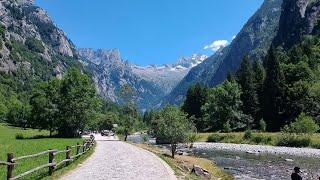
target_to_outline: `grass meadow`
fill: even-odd
[[[8,126],[5,124],[0,124],[0,161],[7,161],[7,153],[13,153],[14,157],[18,157],[37,153],[51,149],[64,150],[68,146],[72,146],[83,142],[82,138],[74,139],[52,138],[48,138],[50,132],[30,129],[24,129],[13,127]],[[27,171],[41,165],[48,163],[48,154],[35,158],[20,161],[16,162],[18,163],[14,169],[14,176]],[[30,175],[22,179],[42,179],[48,175],[48,169],[46,168],[38,172]],[[6,179],[7,166],[0,166],[0,179]],[[65,153],[57,155],[56,160],[58,162],[65,158]],[[76,164],[86,157],[82,157],[74,163]],[[16,139],[17,134],[22,139]],[[62,174],[58,170],[57,174]],[[90,153],[87,154],[83,156],[88,156]],[[75,152],[75,149],[72,150]]]
[[[284,135],[281,133],[277,133],[257,132],[252,132],[252,133],[251,137],[245,137],[245,132],[236,132],[232,133],[198,133],[198,137],[199,137],[198,141],[203,142],[218,142],[225,143],[246,144],[251,144],[256,145],[254,144],[268,145],[277,146],[279,139]],[[320,149],[320,135],[319,133],[308,136],[311,140],[310,146],[308,147],[316,148]]]

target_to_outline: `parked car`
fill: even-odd
[[[109,130],[102,130],[101,132],[101,136],[114,136],[114,135],[113,131]]]
[[[109,134],[109,130],[102,130],[101,132],[101,136],[108,136]]]

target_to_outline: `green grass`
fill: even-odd
[[[269,145],[276,146],[280,137],[284,134],[280,133],[268,133],[262,132],[264,133],[258,132],[252,132],[252,137],[248,139],[244,138],[244,132],[238,132],[234,133],[199,133],[199,141],[202,142],[208,142],[208,138],[211,136],[218,140],[216,142],[226,143],[245,144],[254,144]],[[318,133],[319,134],[310,135],[311,140],[311,144],[310,147],[320,149],[320,134]]]
[[[230,174],[226,172],[222,169],[218,167],[215,163],[210,160],[193,156],[185,156],[175,155],[175,156],[174,160],[167,152],[162,149],[158,148],[155,146],[144,144],[132,144],[134,145],[149,151],[153,153],[159,157],[167,163],[172,169],[175,173],[175,174],[178,179],[191,180],[205,180],[206,178],[201,176],[197,176],[191,172],[193,165],[197,165],[209,171],[212,177],[211,179],[232,180],[235,178]]]
[[[16,157],[33,154],[51,149],[64,150],[68,145],[72,146],[77,144],[77,142],[82,143],[83,139],[79,138],[75,139],[51,138],[46,138],[50,134],[46,131],[41,131],[29,129],[25,130],[18,128],[7,126],[4,124],[0,124],[0,161],[6,161],[7,157],[7,153],[13,153],[15,158]],[[14,170],[14,176],[24,172],[41,165],[48,163],[48,154],[35,158],[19,161],[17,163]],[[22,179],[40,179],[48,175],[48,169],[44,169],[36,173],[30,175]],[[6,179],[6,166],[0,166],[0,179]],[[65,154],[59,154],[56,158],[57,162],[65,158]],[[24,139],[17,139],[15,138],[17,134],[23,135]],[[37,136],[43,136],[44,138],[33,139],[31,138]],[[75,164],[79,162],[76,160]],[[57,173],[59,174],[59,170]]]

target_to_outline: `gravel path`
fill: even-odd
[[[155,155],[147,151],[126,143],[109,138],[96,135],[97,146],[93,155],[76,169],[70,173],[61,178],[63,180],[132,180],[175,180],[176,178],[172,169],[163,161]]]
[[[270,146],[258,145],[237,144],[220,143],[195,143],[195,147],[197,148],[204,149],[211,149],[229,151],[237,151],[250,153],[254,154],[255,153],[260,153],[279,154],[284,154],[296,156],[316,157],[320,157],[320,149],[302,148],[281,147]]]

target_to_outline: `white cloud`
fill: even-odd
[[[236,36],[235,34],[232,38],[232,40],[236,38]]]
[[[204,49],[210,49],[215,52],[222,48],[226,47],[229,43],[227,40],[217,40],[215,41],[211,44],[204,47]]]

